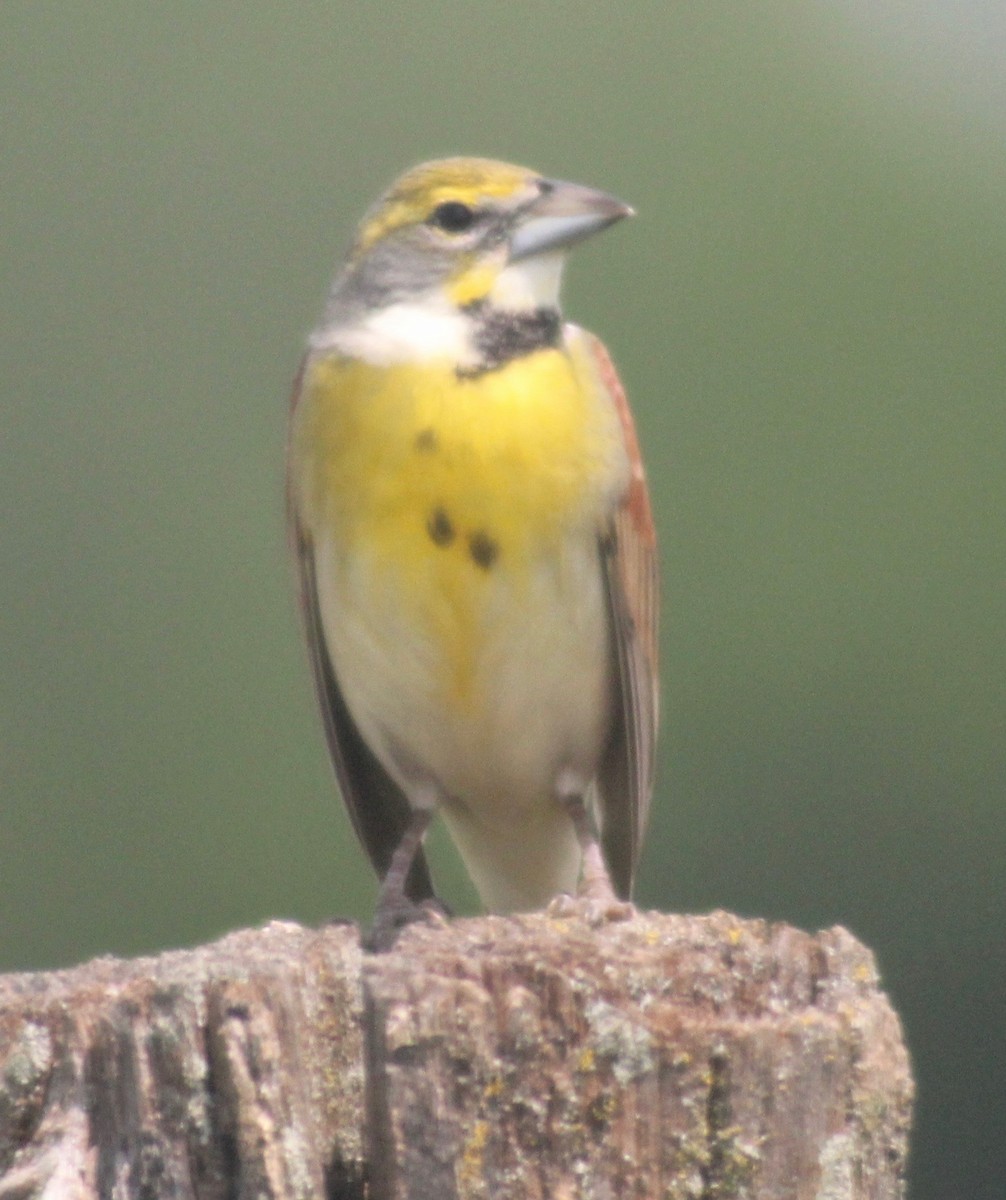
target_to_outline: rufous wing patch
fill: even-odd
[[[616,726],[601,769],[602,841],[614,884],[621,894],[630,895],[647,822],[652,795],[658,708],[658,576],[655,528],[643,462],[631,410],[622,384],[603,344],[591,335],[583,335],[598,384],[609,396],[617,414],[629,463],[629,481],[600,539],[617,662]]]

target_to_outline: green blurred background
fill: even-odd
[[[995,2],[593,3],[94,3],[5,0],[0,7],[0,233],[3,243],[0,624],[0,969],[41,968],[192,943],[271,917],[368,916],[376,890],[334,792],[298,636],[282,526],[282,459],[288,386],[332,269],[365,205],[407,164],[460,151],[508,158],[622,194],[641,215],[576,255],[567,278],[566,310],[609,342],[634,400],[658,510],[665,595],[663,767],[639,893],[642,905],[695,912],[719,906],[815,928],[841,922],[872,946],[906,1027],[919,1081],[912,1196],[1001,1200],[1006,1174],[1006,697],[1006,414],[1006,8]]]

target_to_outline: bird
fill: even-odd
[[[454,157],[424,163],[404,173],[367,212],[333,284],[293,385],[288,436],[287,513],[308,652],[331,760],[355,830],[381,882],[370,938],[373,949],[387,948],[406,924],[440,909],[422,844],[434,815],[443,819],[486,911],[504,914],[542,909],[561,894],[616,906],[630,899],[651,802],[658,709],[656,534],[632,413],[610,357],[599,339],[561,317],[558,291],[569,248],[630,215],[632,208],[605,192],[488,158]]]

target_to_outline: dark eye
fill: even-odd
[[[448,233],[459,233],[464,232],[471,228],[476,218],[475,212],[467,205],[458,201],[446,201],[437,206],[428,219],[428,223]]]

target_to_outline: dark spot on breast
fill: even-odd
[[[451,544],[455,536],[455,527],[443,508],[437,507],[429,515],[426,528],[430,538],[438,546],[445,547]]]
[[[477,531],[468,537],[468,549],[474,563],[482,569],[487,571],[492,567],[499,557],[499,544],[484,531]]]
[[[416,451],[424,453],[431,453],[436,451],[439,447],[439,440],[436,431],[431,427],[426,427],[417,433],[414,440],[414,447]]]

